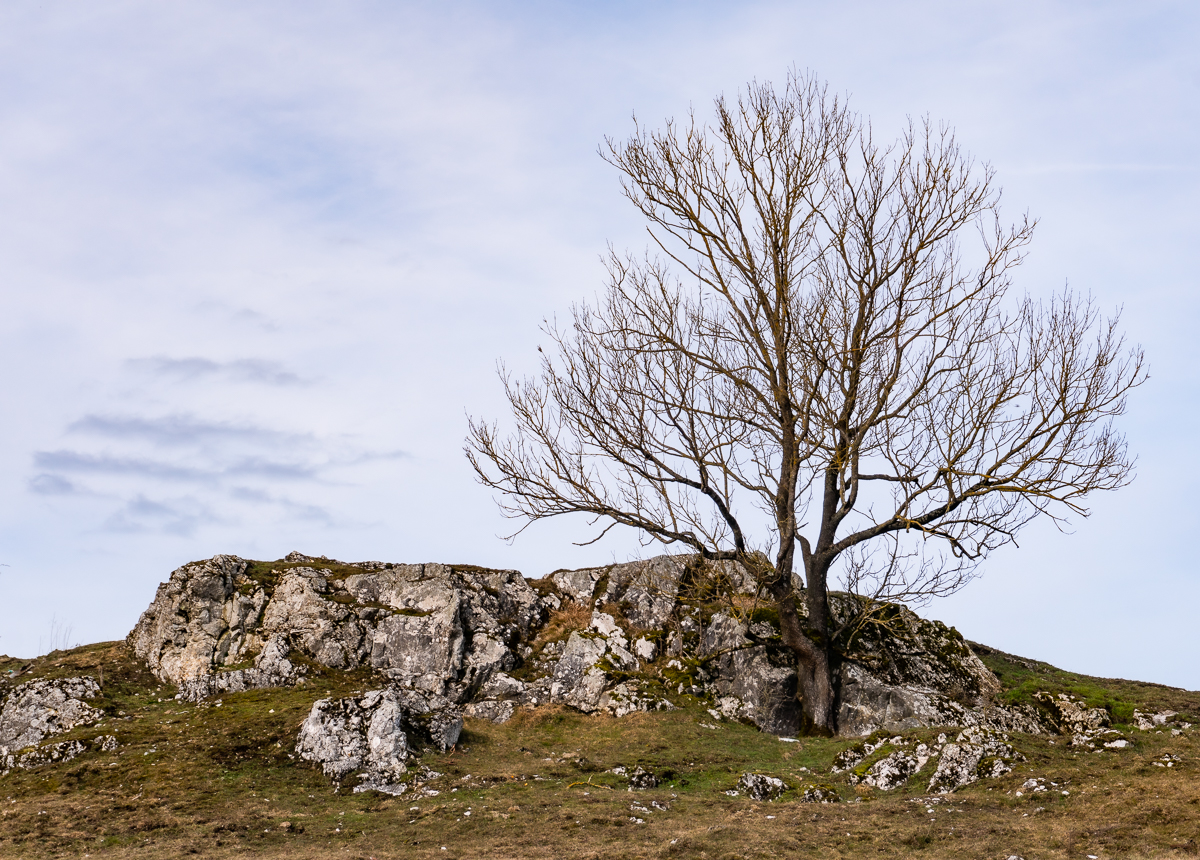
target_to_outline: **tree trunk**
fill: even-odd
[[[810,631],[806,632],[800,621],[789,571],[784,575],[777,576],[770,585],[770,591],[779,612],[782,640],[795,653],[797,666],[797,697],[801,710],[801,732],[806,735],[833,736],[837,731],[837,698],[834,677],[836,666],[828,645],[827,628],[827,614],[820,620],[824,621],[816,631],[812,630],[812,589],[818,586],[822,592],[818,597],[819,604],[827,608],[827,596],[824,592],[824,578],[817,584],[809,581],[809,599]],[[818,632],[818,637],[809,636],[810,632]]]
[[[834,736],[837,732],[837,705],[832,662],[824,649],[816,648],[811,659],[797,651],[797,677],[798,683],[797,696],[800,702],[802,718],[801,731],[806,735]]]

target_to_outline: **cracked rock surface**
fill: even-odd
[[[91,676],[54,680],[36,680],[17,685],[0,700],[0,757],[40,743],[46,738],[69,731],[78,726],[91,724],[101,720],[101,712],[84,701],[99,695],[99,684]]]
[[[319,764],[326,775],[339,781],[356,772],[361,780],[355,791],[370,789],[395,794],[403,793],[408,787],[400,781],[408,770],[408,758],[427,747],[443,752],[456,744],[462,728],[462,713],[452,702],[436,694],[407,690],[386,689],[370,691],[359,697],[320,700],[315,703],[297,735],[296,753],[303,759]]]
[[[344,671],[370,665],[398,684],[465,701],[495,672],[512,670],[520,660],[511,648],[545,621],[546,605],[518,572],[432,564],[395,565],[372,561],[348,564],[292,553],[265,580],[248,577],[250,563],[234,556],[219,556],[174,570],[127,639],[159,679],[179,686],[182,698],[196,700],[220,692],[293,684],[303,674],[289,657],[292,651],[323,666]]]
[[[253,562],[224,554],[174,570],[127,639],[159,679],[177,685],[180,698],[195,701],[227,692],[299,684],[312,664],[347,671],[370,667],[391,687],[442,696],[463,708],[465,715],[503,723],[519,708],[551,703],[618,716],[673,707],[668,697],[690,695],[705,701],[716,719],[745,720],[775,734],[792,735],[801,729],[794,655],[783,643],[776,618],[717,609],[696,596],[719,589],[753,599],[754,579],[733,563],[704,563],[696,556],[680,555],[551,574],[532,584],[517,572],[440,564],[347,563],[294,553],[276,562]],[[955,630],[898,606],[884,606],[879,625],[867,625],[840,671],[840,733],[861,736],[937,725],[976,726],[1003,731],[1052,732],[1042,711],[995,705],[998,682]],[[555,611],[573,620],[550,637],[542,634]],[[834,595],[831,603],[835,613],[853,610],[854,596]]]

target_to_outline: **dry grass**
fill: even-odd
[[[552,611],[547,622],[539,632],[534,647],[564,638],[574,631],[585,629],[591,624],[592,610],[585,605],[571,601],[566,603],[559,609]]]
[[[224,696],[221,707],[182,705],[173,701],[116,642],[43,659],[28,676],[108,669],[105,725],[76,733],[79,738],[114,732],[123,745],[113,753],[88,753],[65,765],[0,778],[0,858],[84,857],[173,858],[181,856],[291,858],[676,858],[870,857],[973,858],[1155,858],[1200,856],[1200,745],[1192,734],[1136,733],[1133,749],[1082,753],[1046,738],[1014,738],[1027,761],[1006,777],[970,786],[946,798],[929,798],[921,792],[928,775],[895,792],[859,791],[837,782],[845,802],[820,806],[799,802],[794,792],[771,804],[726,795],[743,771],[769,772],[797,785],[810,771],[827,771],[833,756],[850,742],[813,739],[789,744],[740,724],[722,723],[716,730],[701,704],[684,697],[678,711],[618,718],[585,716],[557,706],[520,712],[505,726],[470,720],[457,750],[425,761],[444,775],[431,784],[440,794],[418,800],[339,792],[312,767],[287,757],[297,729],[314,699],[367,688],[374,680],[364,676],[319,675],[303,687]],[[650,769],[664,779],[657,789],[632,792],[610,769],[617,765]],[[1200,713],[1200,694],[1157,690],[1191,715]],[[1015,795],[1015,790],[1032,775],[1057,783],[1051,793]],[[1154,766],[1166,752],[1180,759],[1172,768]],[[1135,694],[1111,682],[1124,698]]]

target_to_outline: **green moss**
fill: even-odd
[[[546,597],[550,595],[559,595],[561,593],[556,583],[552,580],[550,576],[546,576],[539,579],[526,580],[527,584],[542,597]]]
[[[771,623],[778,631],[781,627],[781,619],[777,607],[773,606],[762,606],[754,608],[749,615],[748,619],[751,623],[760,622]]]

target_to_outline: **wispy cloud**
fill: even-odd
[[[300,444],[314,441],[309,434],[287,433],[250,425],[209,421],[183,414],[152,418],[130,416],[93,414],[85,416],[71,423],[67,428],[69,432],[96,435],[110,438],[148,441],[160,446],[179,446],[203,443],[243,442],[258,444]]]
[[[281,508],[292,518],[329,524],[333,523],[333,517],[325,508],[315,505],[300,503],[287,498],[277,496],[257,488],[240,486],[232,488],[229,494],[231,498],[258,506],[275,506]]]
[[[289,480],[313,480],[318,478],[321,464],[274,460],[264,457],[245,457],[226,464],[199,468],[152,459],[93,454],[69,450],[35,452],[34,464],[47,472],[83,473],[119,475],[168,481],[180,481],[213,484],[227,477],[258,477]]]
[[[190,481],[211,482],[219,476],[218,472],[173,464],[142,458],[109,456],[102,454],[98,455],[68,450],[34,452],[34,463],[38,468],[51,472],[84,473],[133,476],[171,481]]]
[[[139,494],[106,519],[103,525],[105,531],[123,533],[157,532],[180,536],[191,536],[201,525],[215,523],[220,521],[205,504],[192,497],[185,497],[169,500],[155,500]]]
[[[225,362],[220,362],[201,357],[172,358],[165,356],[154,356],[149,358],[131,359],[126,363],[130,368],[161,377],[190,381],[205,378],[218,378],[229,381],[278,386],[296,386],[309,384],[307,380],[288,370],[278,362],[260,359],[241,359]]]
[[[82,489],[72,482],[60,475],[44,473],[35,476],[29,480],[28,484],[30,491],[40,495],[47,495],[58,496],[75,495],[81,493]]]

